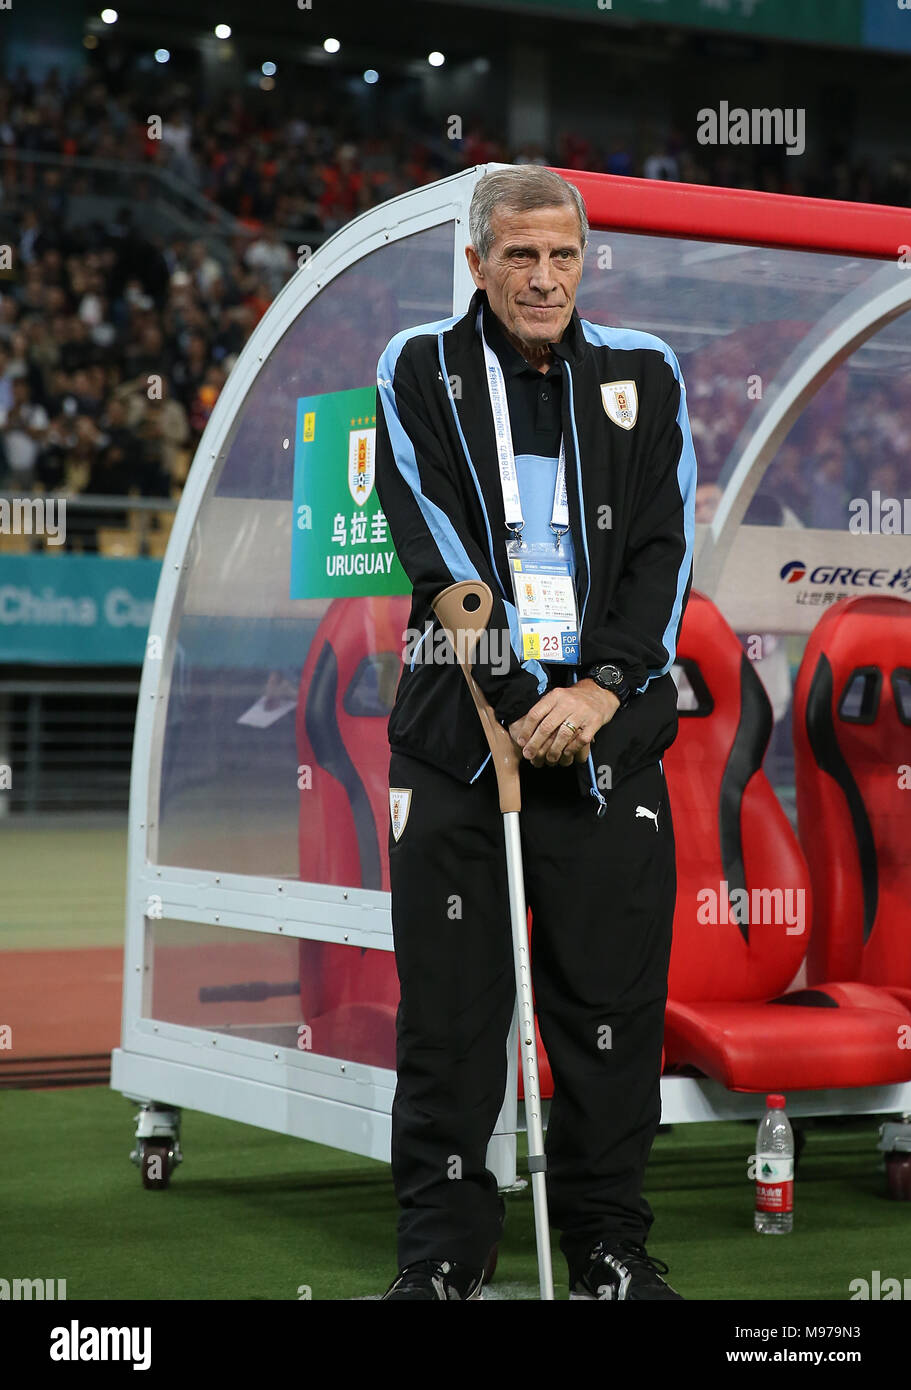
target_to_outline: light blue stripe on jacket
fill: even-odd
[[[648,680],[638,693],[644,691],[650,681],[664,675],[671,669],[676,657],[676,635],[681,619],[684,595],[692,564],[694,539],[694,504],[696,481],[696,460],[686,406],[686,391],[678,360],[672,349],[659,337],[642,331],[601,325],[582,319],[581,324],[586,341],[596,345],[622,350],[650,349],[660,351],[672,369],[680,387],[680,397],[676,419],[682,435],[682,445],[677,467],[677,477],[683,504],[685,552],[679,569],[674,603],[661,641],[669,657],[661,669],[649,672]]]
[[[414,336],[434,334],[438,337],[440,368],[467,463],[473,479],[485,521],[492,572],[506,610],[512,648],[523,667],[537,678],[539,695],[547,688],[547,676],[539,662],[532,660],[522,662],[521,634],[515,606],[504,595],[493,555],[493,543],[487,511],[477,475],[464,438],[445,368],[441,336],[463,316],[407,328],[393,337],[379,361],[377,383],[396,463],[414,496],[453,581],[481,578],[451,522],[442,509],[422,492],[420,475],[413,445],[399,418],[393,385],[396,366],[405,344]]]

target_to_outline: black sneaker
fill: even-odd
[[[483,1271],[461,1264],[444,1261],[425,1260],[409,1266],[402,1270],[383,1296],[383,1300],[465,1301],[482,1299]]]
[[[607,1240],[596,1243],[586,1257],[570,1270],[570,1300],[682,1300],[682,1296],[670,1287],[660,1275],[668,1273],[667,1264],[648,1255],[644,1245],[628,1240]]]

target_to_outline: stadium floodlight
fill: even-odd
[[[170,59],[170,51],[164,48],[160,48],[155,51],[154,57],[156,62],[160,64],[166,64]]]
[[[231,26],[226,24],[219,24],[215,26],[214,32],[216,37],[223,40],[230,38],[232,33]]]
[[[363,80],[370,85],[377,83],[379,79],[379,75],[377,71],[373,69],[367,69],[363,75]]]
[[[277,65],[271,61],[267,61],[262,64],[261,69],[262,74],[267,77],[273,77],[277,70]]]
[[[337,53],[340,49],[340,41],[332,37],[324,39],[323,46],[325,51],[332,54]]]
[[[444,54],[438,51],[432,51],[428,56],[427,62],[434,67],[441,67],[445,62],[445,58]]]
[[[117,22],[119,16],[117,11],[112,8],[106,8],[101,11],[100,17],[104,24],[111,25]]]

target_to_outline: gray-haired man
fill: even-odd
[[[572,1298],[679,1298],[660,1276],[667,1269],[644,1250],[653,1216],[640,1188],[660,1113],[659,1076],[676,880],[671,817],[661,758],[677,732],[676,694],[670,670],[691,581],[695,465],[680,368],[671,349],[652,335],[587,323],[575,311],[588,227],[579,191],[551,170],[528,167],[489,173],[475,186],[466,254],[477,289],[464,316],[400,332],[387,346],[378,367],[377,486],[398,554],[414,588],[410,629],[432,628],[434,596],[458,579],[483,579],[495,597],[487,647],[472,672],[500,721],[522,748],[522,834],[538,1020],[555,1080],[547,1140],[549,1206],[568,1262]],[[484,736],[457,664],[435,664],[415,649],[403,670],[389,724],[391,786],[399,811],[389,833],[393,927],[401,990],[391,1166],[399,1204],[398,1275],[386,1299],[477,1299],[485,1260],[501,1234],[502,1206],[484,1155],[502,1101],[514,991],[502,835],[495,779]]]

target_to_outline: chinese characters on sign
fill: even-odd
[[[397,558],[375,487],[376,388],[369,387],[302,398],[298,401],[294,469],[294,515],[290,598],[324,598],[408,594],[412,588]]]
[[[887,589],[898,595],[911,593],[911,565],[903,568],[895,570],[890,579],[880,583],[874,582],[877,573],[887,574],[888,570],[868,572],[870,576],[869,584],[862,591],[868,593],[874,590]],[[814,606],[826,606],[841,599],[851,596],[850,591],[844,588],[841,592],[831,591],[799,589],[795,595],[796,603]]]

